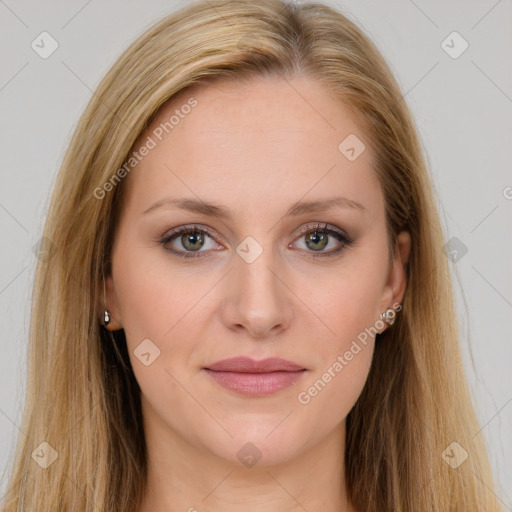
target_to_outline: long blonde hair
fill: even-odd
[[[137,511],[143,498],[147,474],[146,451],[138,385],[131,368],[123,330],[108,334],[100,325],[103,278],[110,272],[110,250],[119,210],[123,180],[98,199],[98,192],[123,165],[140,134],[166,101],[190,86],[220,80],[243,80],[270,73],[287,80],[299,74],[326,84],[363,124],[377,160],[376,170],[385,197],[389,247],[392,253],[398,231],[409,229],[412,239],[403,309],[392,327],[377,337],[371,371],[363,392],[347,419],[346,468],[348,493],[356,508],[366,512],[458,512],[499,510],[484,441],[474,434],[479,430],[461,359],[449,264],[443,251],[444,237],[425,160],[412,118],[393,75],[372,42],[345,15],[319,3],[289,3],[278,0],[209,0],[196,2],[158,22],[126,50],[101,82],[80,120],[60,169],[44,230],[48,252],[37,264],[31,315],[28,382],[25,409],[15,458],[2,508],[3,512],[28,511]],[[54,451],[58,458],[44,470],[36,461],[37,449],[48,459]],[[469,456],[457,468],[448,463],[455,456],[462,461],[465,453]]]

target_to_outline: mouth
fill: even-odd
[[[278,358],[270,358],[259,361],[246,357],[237,357],[216,362],[202,369],[213,379],[224,388],[246,396],[261,397],[271,395],[293,384],[305,375],[307,369],[296,363]]]

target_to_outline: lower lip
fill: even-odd
[[[228,389],[247,396],[267,396],[272,394],[291,385],[303,376],[306,370],[294,371],[282,371],[267,373],[244,373],[213,371],[205,368],[206,372],[222,386]]]

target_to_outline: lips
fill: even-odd
[[[278,358],[269,358],[259,361],[254,360],[248,357],[237,357],[219,361],[208,366],[206,369],[214,371],[223,372],[254,373],[268,373],[282,371],[290,372],[295,371],[305,370],[305,368],[293,362]]]
[[[221,386],[236,393],[252,397],[264,397],[275,393],[293,384],[308,371],[299,364],[278,358],[270,358],[259,361],[246,357],[236,357],[214,363],[203,369],[209,376]]]

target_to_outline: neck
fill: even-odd
[[[163,423],[153,421],[146,425],[146,439],[148,458],[148,476],[145,496],[139,512],[201,512],[207,510],[211,512],[231,512],[240,510],[296,512],[319,510],[326,512],[355,512],[349,504],[345,486],[344,469],[345,421],[315,445],[304,448],[292,459],[271,465],[264,465],[261,460],[250,468],[219,457],[203,446],[193,445]]]

